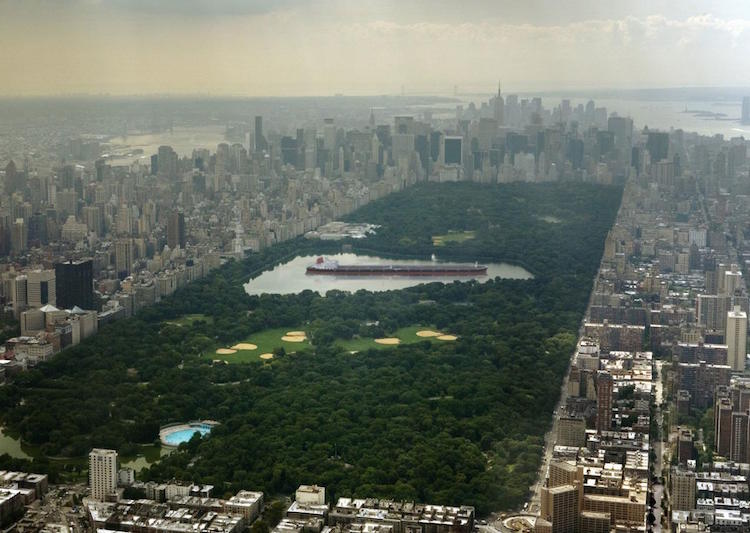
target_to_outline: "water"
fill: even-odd
[[[309,289],[323,295],[330,290],[337,290],[349,292],[355,292],[362,289],[375,292],[403,289],[425,283],[438,282],[448,283],[455,280],[466,281],[475,279],[481,282],[498,277],[506,279],[530,279],[534,276],[522,267],[504,263],[487,264],[487,275],[467,276],[432,276],[428,277],[380,276],[367,277],[355,276],[306,275],[306,268],[315,262],[318,256],[300,256],[288,262],[280,265],[245,284],[245,291],[250,295],[259,295],[264,293],[295,294]],[[411,260],[395,260],[355,254],[326,255],[327,259],[335,260],[342,264],[391,264],[420,265],[431,264],[427,261]]]
[[[188,428],[175,431],[164,435],[163,442],[171,446],[178,446],[183,443],[187,442],[197,433],[204,436],[211,432],[212,426],[205,424],[195,424]]]
[[[714,99],[696,99],[638,98],[606,98],[547,94],[542,97],[543,107],[548,110],[553,109],[559,105],[562,99],[569,99],[573,108],[580,104],[586,105],[589,100],[593,100],[597,107],[606,107],[609,115],[615,114],[632,118],[636,129],[640,130],[647,126],[651,129],[667,131],[671,129],[681,129],[688,133],[693,132],[709,136],[720,134],[727,139],[740,136],[750,139],[750,126],[740,124],[739,119],[741,115],[741,99],[727,97],[718,97]],[[433,118],[454,119],[456,105],[463,105],[465,110],[471,102],[478,107],[491,95],[477,96],[462,98],[460,102],[425,105],[421,107],[433,109]],[[685,113],[685,109],[693,111],[702,111],[726,115],[719,118]],[[519,92],[519,99],[532,97]]]
[[[215,153],[218,144],[225,142],[225,125],[210,125],[209,126],[183,127],[175,127],[172,131],[150,134],[136,134],[110,139],[110,153],[123,155],[112,160],[114,164],[130,164],[138,160],[143,164],[150,164],[150,156],[157,153],[159,146],[166,145],[171,146],[179,156],[190,156],[195,148],[205,148]],[[140,149],[144,152],[139,155],[124,155],[136,149]]]
[[[141,453],[133,458],[120,458],[120,467],[125,468],[131,468],[137,472],[160,460],[160,458],[170,454],[173,450],[169,448],[158,446],[148,446],[144,446],[140,447]]]
[[[120,457],[120,466],[131,468],[137,471],[156,462],[162,457],[171,453],[172,449],[157,446],[149,445],[139,447],[140,453],[134,457]],[[0,455],[7,454],[16,459],[31,459],[40,455],[38,449],[22,446],[20,439],[15,438],[5,433],[4,428],[0,428]],[[66,459],[53,459],[60,464],[74,464],[81,465],[86,463],[87,459],[84,457],[77,457]]]
[[[750,126],[739,124],[741,113],[741,102],[706,100],[676,101],[633,99],[594,99],[597,107],[606,107],[609,114],[615,112],[619,115],[632,118],[636,129],[641,129],[646,126],[650,128],[668,131],[672,128],[711,136],[717,134],[721,134],[728,138],[740,136],[750,137]],[[712,113],[721,113],[726,115],[722,120],[685,113],[685,109],[693,111],[706,111]],[[542,99],[546,107],[553,107],[560,103],[560,98],[546,97]],[[574,108],[579,102],[585,105],[588,99],[580,98],[571,98],[571,104]]]
[[[30,459],[33,457],[23,450],[19,439],[14,438],[4,432],[4,428],[0,428],[0,455],[7,454],[14,458],[26,459]]]

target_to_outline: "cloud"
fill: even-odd
[[[311,4],[315,0],[0,0],[0,12],[13,13],[20,13],[43,9],[79,10],[91,12],[98,10],[106,11],[110,9],[116,12],[135,14],[157,14],[167,16],[179,16],[212,17],[256,15],[288,10],[297,7]]]
[[[750,19],[702,14],[680,18],[657,15],[608,17],[542,23],[538,18],[519,23],[500,18],[471,20],[436,16],[428,9],[413,21],[391,0],[379,0],[375,9],[369,0],[347,3],[342,0],[264,0],[256,2],[193,0],[24,0],[23,6],[58,6],[46,10],[46,16],[4,17],[3,8],[22,5],[19,0],[0,0],[0,69],[10,73],[0,92],[48,91],[74,83],[78,90],[122,92],[187,92],[199,90],[253,94],[321,94],[339,92],[380,92],[393,90],[403,84],[415,90],[445,90],[454,84],[492,90],[500,77],[508,88],[553,89],[563,87],[643,87],[693,85],[750,85]]]
[[[119,10],[138,13],[150,13],[166,15],[207,17],[255,15],[281,11],[307,4],[304,0],[98,0],[101,5],[115,8]]]

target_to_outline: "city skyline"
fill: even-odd
[[[492,91],[500,78],[508,91],[530,90],[702,86],[750,86],[750,11],[741,2],[692,2],[689,6],[667,2],[640,2],[623,7],[611,2],[576,1],[563,7],[544,1],[518,3],[474,1],[462,8],[447,2],[359,2],[354,5],[337,0],[266,2],[219,1],[153,2],[110,0],[65,0],[56,2],[4,0],[0,4],[0,34],[4,36],[0,66],[8,75],[0,90],[0,96],[78,94],[193,94],[267,96],[406,93],[450,94],[457,85],[462,91]]]

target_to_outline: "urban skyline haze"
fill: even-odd
[[[492,91],[500,78],[508,91],[528,90],[702,86],[750,86],[750,10],[745,2],[671,2],[663,1],[630,3],[579,1],[561,3],[546,1],[523,2],[474,0],[458,2],[416,0],[408,3],[392,1],[295,0],[246,2],[237,0],[197,0],[148,2],[144,0],[0,0],[0,67],[6,75],[0,90],[1,96],[78,94],[199,94],[257,96],[288,96],[344,94],[421,93],[448,94],[457,86],[464,91]]]

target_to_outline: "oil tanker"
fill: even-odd
[[[487,271],[487,266],[476,264],[457,264],[439,263],[420,265],[391,265],[387,264],[377,265],[356,264],[352,265],[342,265],[333,260],[327,260],[323,257],[318,257],[315,264],[308,266],[306,270],[307,274],[324,275],[365,276],[468,276],[485,275]]]

